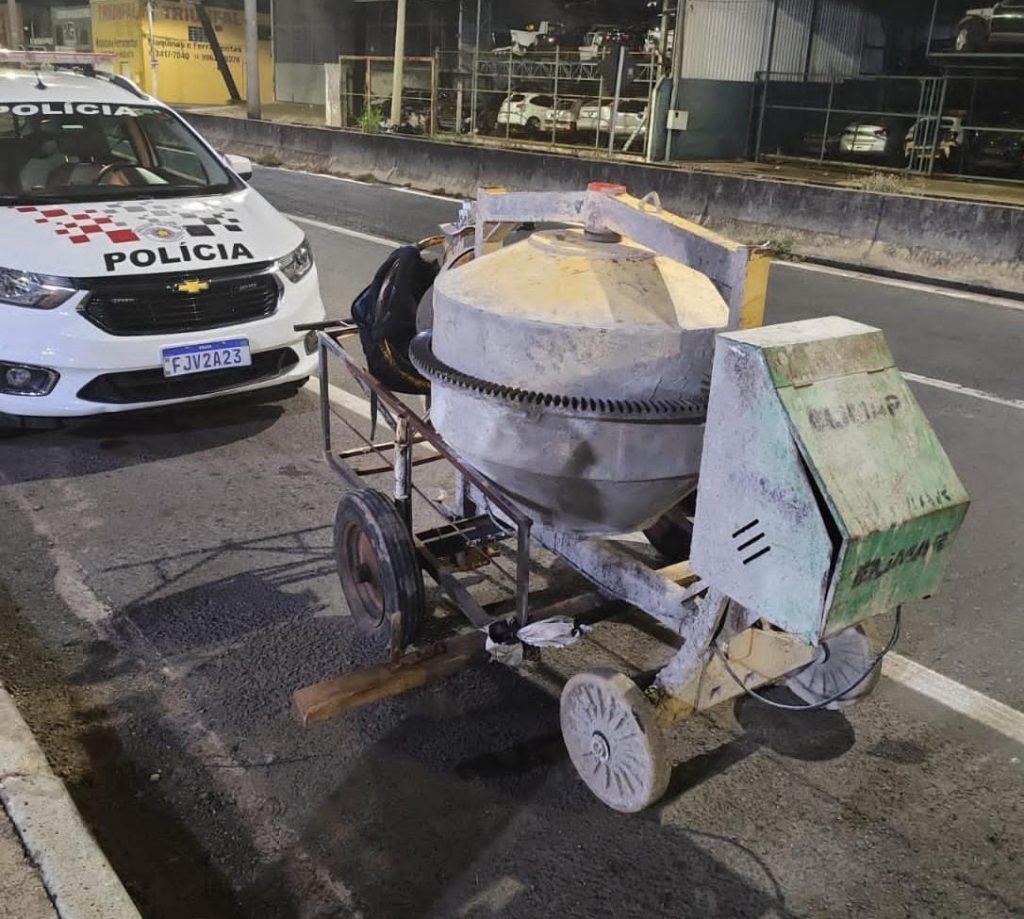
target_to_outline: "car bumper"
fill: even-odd
[[[228,394],[255,390],[305,378],[316,370],[317,353],[307,354],[306,333],[294,332],[294,324],[320,321],[325,317],[315,268],[297,283],[282,281],[286,288],[273,315],[235,325],[187,333],[117,336],[104,332],[78,312],[79,296],[53,311],[33,311],[4,305],[0,310],[19,310],[19,322],[11,322],[5,332],[0,361],[44,368],[60,375],[55,385],[47,395],[12,395],[0,393],[0,416],[71,418],[193,402]],[[171,347],[227,340],[234,338],[248,338],[254,369],[249,379],[201,374],[174,379],[191,380],[190,387],[209,389],[197,394],[135,400],[126,389],[115,402],[104,396],[100,378],[134,379],[133,374],[149,379],[162,374],[162,350]]]
[[[883,144],[876,144],[869,142],[841,142],[839,148],[842,153],[861,156],[883,156],[887,151],[887,147]]]

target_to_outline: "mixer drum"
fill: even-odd
[[[715,333],[728,325],[728,306],[706,275],[630,242],[593,239],[580,230],[548,230],[440,275],[434,287],[433,330],[414,342],[413,361],[432,382],[431,418],[437,430],[464,460],[488,477],[541,522],[565,530],[596,534],[631,532],[644,526],[673,506],[693,487],[699,467]]]

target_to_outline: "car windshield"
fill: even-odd
[[[223,193],[240,187],[237,181],[179,118],[162,107],[91,103],[0,103],[0,204],[27,204],[190,196]]]

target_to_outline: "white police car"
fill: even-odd
[[[117,75],[0,70],[0,422],[19,423],[26,418],[82,416],[168,404],[304,380],[316,367],[315,337],[294,332],[293,326],[325,317],[312,256],[303,233],[242,180],[252,174],[245,158],[219,156],[174,112]]]

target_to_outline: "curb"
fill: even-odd
[[[0,685],[0,799],[38,873],[60,919],[142,919],[140,914],[82,819],[63,783],[52,771],[43,753],[8,692]]]

